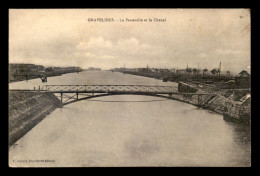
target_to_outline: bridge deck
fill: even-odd
[[[9,90],[12,91],[34,91],[41,92],[62,93],[100,93],[119,94],[170,94],[191,95],[206,95],[210,93],[204,92],[192,93],[178,92],[177,88],[173,86],[159,86],[139,85],[43,85],[41,89],[37,90],[32,90],[26,89],[28,90],[17,89]]]

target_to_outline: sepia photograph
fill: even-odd
[[[251,11],[247,8],[213,8],[209,9],[191,8],[160,8],[156,9],[148,8],[112,8],[74,9],[9,9],[8,16],[8,157],[9,167],[251,167]]]

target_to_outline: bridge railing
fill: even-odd
[[[52,92],[150,92],[175,92],[177,91],[177,87],[169,86],[158,86],[140,85],[46,85],[42,87],[42,90]]]

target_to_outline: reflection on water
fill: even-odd
[[[250,129],[242,125],[224,121],[221,115],[206,111],[191,105],[176,101],[156,97],[129,95],[114,95],[116,96],[101,97],[71,104],[65,106],[61,109],[57,109],[47,117],[22,138],[16,144],[10,148],[10,160],[31,160],[36,159],[40,160],[45,159],[55,160],[55,163],[39,163],[43,166],[250,166],[251,152]],[[58,77],[49,78],[47,84],[138,84],[163,85],[171,85],[176,86],[177,84],[154,79],[108,72],[85,72],[78,74],[69,74]],[[35,85],[41,85],[40,80],[31,80],[26,83],[16,83],[10,84],[10,87],[19,88],[30,87]],[[17,163],[16,161],[15,165],[24,165],[37,166],[37,163]]]
[[[242,158],[243,158],[245,163],[251,163],[251,129],[249,127],[242,124],[233,123],[231,122],[227,122],[225,121],[229,126],[232,130],[233,134],[233,139],[235,143],[241,147],[242,151],[240,154]]]

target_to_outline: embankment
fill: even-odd
[[[78,73],[82,71],[69,71],[57,72],[53,71],[51,72],[47,72],[43,74],[44,73],[28,74],[28,75],[27,79],[25,75],[20,76],[16,76],[11,74],[9,74],[9,83],[15,82],[28,80],[35,79],[40,79],[40,75],[45,75],[47,77],[51,77],[60,76],[64,74],[72,73],[76,73],[76,72]]]
[[[197,91],[196,87],[182,82],[179,82],[178,85],[178,91],[181,92],[193,93],[197,92]]]
[[[13,145],[13,144],[23,136],[35,126],[49,114],[57,108],[61,106],[60,102],[57,97],[53,94],[52,93],[34,92],[9,91],[9,146]]]
[[[224,119],[227,120],[235,122],[241,122],[247,125],[250,125],[251,119],[251,102],[250,93],[249,91],[239,90],[234,90],[236,91],[222,89],[221,91],[211,90],[207,88],[209,92],[213,92],[215,91],[215,94],[205,95],[204,94],[201,98],[200,103],[198,103],[198,97],[194,96],[191,96],[185,97],[185,101],[189,103],[194,105],[198,105],[204,109],[207,109],[217,113],[222,114]],[[185,92],[194,93],[204,89],[200,88],[196,88],[194,85],[186,83],[179,82],[178,86],[178,90],[181,92]],[[179,99],[181,98],[180,96]]]

